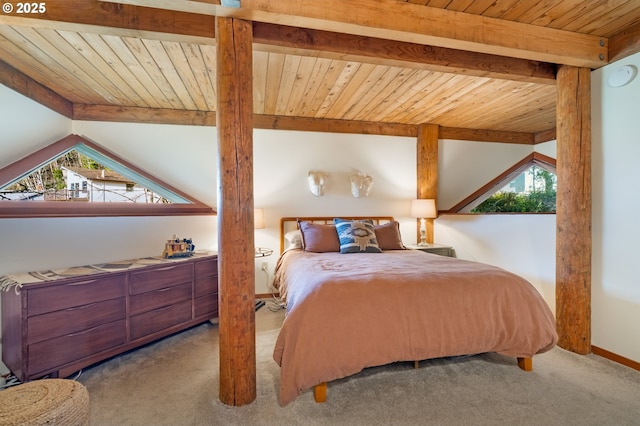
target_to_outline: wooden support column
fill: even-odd
[[[250,22],[232,18],[216,17],[217,65],[217,95],[218,165],[218,238],[220,382],[219,398],[226,405],[240,406],[252,402],[256,396],[255,302],[254,237],[253,214],[253,161],[252,26]]]
[[[438,169],[438,149],[439,125],[424,124],[418,125],[417,150],[417,199],[437,199]],[[434,243],[434,219],[426,219],[426,239],[427,243]],[[417,223],[417,233],[419,241],[419,234],[420,222],[418,218]]]
[[[590,69],[567,66],[560,66],[557,77],[558,94],[557,111],[557,160],[556,169],[558,181],[557,187],[556,242],[556,320],[560,347],[581,354],[591,353],[591,255],[592,251],[591,216],[591,164]]]

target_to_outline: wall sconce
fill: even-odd
[[[368,196],[373,182],[372,176],[366,174],[361,172],[357,172],[359,173],[350,175],[351,190],[352,194],[355,198],[366,197]]]
[[[327,172],[317,171],[308,171],[308,183],[311,193],[315,196],[319,197],[324,195],[326,183],[328,179],[329,174]]]
[[[264,210],[261,208],[257,209],[254,209],[254,229],[263,229],[265,228],[264,217]]]
[[[426,223],[425,219],[429,218],[431,219],[437,217],[437,211],[435,201],[434,199],[417,199],[412,201],[411,208],[411,216],[416,218],[420,218],[420,239],[419,246],[427,246],[426,237]]]

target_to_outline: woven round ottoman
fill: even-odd
[[[89,425],[89,396],[86,387],[77,381],[66,379],[41,379],[14,386],[0,392],[0,425],[54,425],[58,426],[77,425]]]

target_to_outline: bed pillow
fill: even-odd
[[[302,235],[303,249],[308,252],[314,252],[318,253],[325,252],[336,252],[340,251],[340,244],[335,226],[330,224],[318,224],[307,221],[299,221],[299,227]]]
[[[377,241],[373,222],[369,220],[348,220],[335,218],[334,221],[339,240],[340,248],[340,253],[380,253],[381,251]]]
[[[399,222],[395,221],[394,221],[381,225],[375,225],[374,228],[378,244],[381,250],[402,250],[406,249],[402,241],[399,226]]]
[[[288,244],[287,249],[302,249],[303,245],[302,234],[300,230],[293,230],[286,233],[284,237]]]

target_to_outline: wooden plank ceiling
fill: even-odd
[[[253,63],[255,127],[323,129],[323,123],[343,130],[367,132],[365,124],[375,123],[380,133],[412,135],[416,124],[436,124],[462,135],[487,132],[484,137],[533,144],[536,134],[553,136],[556,117],[555,64],[533,58],[496,55],[489,49],[475,51],[419,44],[399,36],[393,40],[371,37],[349,29],[344,33],[326,32],[316,28],[302,29],[277,25],[266,16],[255,14]],[[119,4],[94,0],[61,0],[62,9],[48,1],[48,13],[26,17],[15,14],[0,15],[0,82],[72,118],[123,121],[143,121],[207,125],[215,124],[216,94],[216,48],[213,14],[237,10],[219,7],[217,1],[153,1],[153,5],[174,11],[147,8],[151,2],[140,0]],[[387,6],[407,7],[404,3],[415,3],[410,10],[455,13],[455,19],[471,19],[468,23],[514,23],[547,29],[554,38],[569,35],[598,37],[608,50],[608,56],[627,55],[639,50],[640,4],[637,0],[594,1],[560,0],[533,2],[514,0],[396,0],[385,0]],[[360,0],[359,5],[371,5],[371,0]],[[305,26],[305,19],[290,21]],[[360,124],[351,128],[342,121]],[[541,52],[540,58],[549,58],[549,53]],[[328,22],[326,28],[334,28],[334,22]]]

